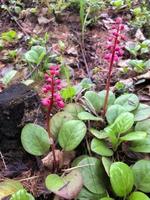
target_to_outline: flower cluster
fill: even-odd
[[[57,107],[62,108],[64,107],[64,103],[59,93],[59,92],[62,88],[61,81],[58,77],[60,69],[60,67],[58,66],[50,66],[49,71],[49,73],[46,73],[45,76],[45,82],[46,82],[42,89],[43,93],[47,94],[49,96],[42,99],[42,103],[44,106],[49,108],[50,107],[51,107],[54,103]]]
[[[118,62],[121,57],[122,57],[124,53],[123,48],[121,45],[121,41],[126,40],[126,38],[122,33],[122,32],[125,28],[126,27],[122,24],[122,20],[119,16],[119,18],[116,18],[115,22],[112,26],[110,32],[110,36],[109,36],[106,48],[107,50],[104,58],[109,62],[115,63],[113,62]]]

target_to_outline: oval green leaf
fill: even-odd
[[[91,143],[91,149],[93,152],[99,154],[97,155],[106,156],[112,156],[113,155],[113,151],[110,149],[108,147],[104,141],[99,140],[95,138],[94,138]]]
[[[102,90],[104,91],[100,91],[98,94],[100,97],[100,102],[101,108],[103,108],[105,100],[106,92],[106,90]],[[108,104],[107,105],[109,106],[113,104],[115,100],[115,96],[113,92],[111,90],[109,93],[108,100]]]
[[[103,157],[102,158],[102,163],[106,172],[109,177],[110,175],[110,169],[112,162],[109,158]]]
[[[103,194],[105,191],[103,175],[104,177],[104,171],[101,161],[93,157],[87,157],[89,158],[84,158],[83,160],[79,162],[78,166],[81,172],[83,179],[83,183],[86,188],[91,192],[97,194]]]
[[[116,162],[112,164],[110,168],[110,179],[112,187],[117,196],[122,197],[124,197],[128,195],[132,190],[134,182],[134,178],[133,173],[129,166],[127,164],[120,162]]]
[[[81,120],[86,121],[90,120],[91,121],[103,121],[103,119],[99,117],[97,117],[88,112],[81,112],[78,114],[78,118]]]
[[[66,151],[70,151],[75,149],[81,142],[85,136],[86,132],[86,126],[82,121],[78,120],[71,120],[69,121],[64,123],[60,130],[58,137],[58,140],[61,147]]]
[[[141,122],[138,122],[135,127],[135,131],[143,131],[147,132],[148,135],[150,135],[150,119],[148,119]]]
[[[120,114],[116,119],[114,123],[112,124],[112,128],[115,133],[117,134],[121,134],[126,132],[133,126],[134,122],[134,116],[133,114],[128,112],[123,112],[125,113]]]
[[[140,104],[138,108],[134,113],[135,117],[135,121],[138,121],[136,122],[141,121],[148,119],[150,116],[150,106],[142,104]]]
[[[138,97],[134,94],[125,94],[123,95],[122,95],[116,99],[114,103],[123,106],[126,111],[131,111],[135,110],[138,106],[139,105],[139,101]]]
[[[51,132],[56,138],[58,137],[58,133],[59,133],[61,126],[62,128],[63,123],[69,120],[72,120],[73,118],[73,117],[70,113],[66,112],[62,112],[64,111],[56,113],[51,119],[50,122],[50,128]]]
[[[36,156],[40,156],[48,152],[48,151],[50,147],[50,143],[47,131],[42,127],[38,125],[30,123],[23,128],[21,135],[21,141],[24,148],[27,152],[31,154]]]
[[[104,139],[108,137],[107,133],[104,131],[99,131],[93,128],[90,128],[89,130],[91,134],[97,138],[98,139]]]
[[[146,193],[149,193],[150,191],[150,160],[141,160],[137,162],[133,165],[133,167],[132,168],[135,179],[135,185],[137,189],[142,191]]]
[[[22,189],[18,191],[14,194],[12,196],[10,199],[11,200],[35,200],[35,198],[29,193],[24,189]]]
[[[109,107],[106,113],[106,118],[108,123],[111,124],[112,124],[121,113],[126,112],[126,110],[120,105],[113,105]]]
[[[123,141],[129,141],[140,140],[144,139],[147,135],[147,133],[142,131],[134,131],[136,132],[131,132],[122,137],[120,137],[120,140]]]
[[[134,151],[135,152],[146,153],[150,153],[150,136],[148,135],[145,139],[133,141],[132,142],[130,145],[130,150]]]
[[[138,192],[134,192],[129,196],[128,200],[150,200],[150,198],[146,195],[144,193],[140,192],[136,191]]]
[[[64,111],[70,113],[74,119],[78,119],[78,113],[82,112],[85,110],[82,108],[83,107],[76,103],[70,103],[66,105],[64,109]]]

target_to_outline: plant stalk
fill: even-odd
[[[53,96],[54,98],[54,80],[52,76],[52,81],[51,86],[52,86],[50,103],[47,114],[47,124],[46,122],[47,126],[47,129],[49,137],[49,139],[52,139],[52,151],[54,163],[53,162],[53,167],[54,171],[57,165],[56,157],[55,152],[56,149],[54,139],[52,133],[51,135],[50,126],[50,116],[51,110],[54,102],[53,98],[54,100]]]
[[[110,88],[110,84],[113,67],[115,54],[115,51],[117,43],[119,31],[120,29],[118,24],[117,34],[118,33],[116,37],[115,36],[114,44],[112,50],[112,54],[109,66],[109,70],[108,75],[106,86],[106,94],[104,102],[103,112],[103,116],[105,116],[107,109],[109,94]]]

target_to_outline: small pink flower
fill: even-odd
[[[61,85],[57,85],[57,89],[60,90],[62,89],[62,86]]]
[[[43,93],[47,93],[48,91],[45,86],[44,88],[43,86],[42,91]]]
[[[121,24],[122,23],[122,19],[123,18],[120,17],[116,18],[115,22],[118,24]]]
[[[58,103],[57,101],[57,106],[60,108],[64,108],[65,105],[63,101],[59,101]]]
[[[43,105],[43,106],[48,107],[49,107],[50,103],[50,102],[49,98],[43,98],[41,102]]]

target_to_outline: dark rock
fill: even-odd
[[[0,150],[6,150],[14,148],[20,144],[20,136],[21,130],[24,126],[26,123],[33,122],[42,125],[44,121],[44,117],[42,111],[40,101],[40,99],[37,93],[33,90],[27,86],[23,84],[15,84],[6,89],[2,92],[0,94]]]

